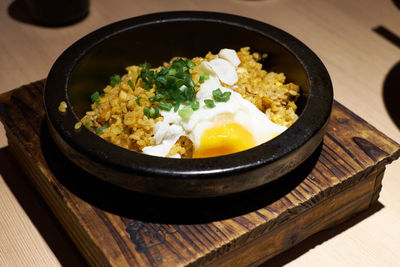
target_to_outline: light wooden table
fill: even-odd
[[[118,1],[92,0],[89,17],[79,23],[65,27],[47,28],[31,24],[20,1],[1,0],[0,5],[0,94],[19,86],[45,77],[56,58],[73,42],[89,32],[109,23],[126,18],[152,12],[175,10],[202,10],[228,12],[254,18],[282,28],[300,39],[319,55],[330,73],[334,85],[335,99],[395,140],[400,141],[400,131],[386,109],[383,97],[384,84],[388,74],[400,61],[400,47],[384,38],[372,29],[382,25],[394,34],[400,37],[400,4],[395,0],[359,0],[355,1],[337,0],[324,1],[313,0],[217,1],[213,0],[179,1],[148,0],[144,1],[122,0]],[[333,229],[317,234],[269,262],[270,265],[315,266],[399,266],[400,252],[400,178],[400,160],[389,165],[383,180],[383,188],[378,205]],[[0,266],[85,266],[84,261],[38,194],[21,171],[7,148],[7,141],[2,127],[0,133]],[[393,96],[399,97],[399,77],[397,91],[392,91]],[[400,104],[396,115],[400,118]],[[397,71],[400,77],[399,65]]]

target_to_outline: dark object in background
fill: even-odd
[[[384,102],[386,109],[392,120],[400,130],[400,111],[398,103],[398,99],[400,98],[400,93],[399,89],[400,83],[400,61],[398,61],[391,69],[387,75],[384,82],[383,91],[383,96]]]
[[[78,21],[84,18],[88,14],[89,6],[89,0],[24,0],[29,12],[34,20],[41,24],[51,26],[56,26],[70,24]]]

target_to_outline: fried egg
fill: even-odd
[[[238,81],[237,68],[240,62],[235,51],[231,49],[222,49],[216,58],[208,62],[206,61],[202,62],[199,68],[202,72],[209,74],[209,79],[202,83],[199,90],[196,95],[196,99],[200,104],[200,108],[193,113],[189,119],[185,122],[175,111],[159,111],[163,117],[163,121],[157,122],[154,128],[154,137],[156,141],[156,145],[143,148],[143,153],[151,155],[164,157],[167,156],[172,147],[182,135],[187,136],[193,143],[194,148],[193,153],[193,158],[201,158],[219,156],[238,152],[252,148],[268,141],[285,131],[287,127],[278,125],[272,122],[267,115],[262,112],[248,100],[244,99],[241,95],[230,88],[223,87],[221,82],[229,86],[233,86]],[[204,100],[213,98],[212,92],[218,88],[223,92],[231,92],[228,102],[215,102],[215,107],[210,108],[205,105]],[[180,158],[179,154],[170,156]],[[185,108],[182,104],[179,109]]]

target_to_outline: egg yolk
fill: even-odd
[[[219,156],[238,152],[249,149],[257,145],[252,134],[246,129],[242,126],[236,123],[232,122],[228,122],[218,126],[210,128],[204,131],[200,139],[200,144],[199,148],[195,149],[193,154],[193,158],[201,158]]]

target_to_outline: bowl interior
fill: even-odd
[[[76,42],[63,53],[54,64],[46,81],[44,98],[50,132],[56,143],[68,158],[95,176],[121,187],[136,191],[159,195],[178,197],[207,197],[239,192],[260,186],[279,178],[299,165],[312,154],[322,141],[330,114],[333,100],[333,91],[328,72],[316,55],[305,45],[289,34],[273,26],[247,18],[221,13],[190,11],[179,11],[145,15],[114,23],[93,32]],[[84,127],[74,131],[74,125],[90,108],[90,96],[93,92],[102,90],[109,82],[109,77],[115,74],[124,75],[126,66],[142,64],[147,61],[155,67],[177,56],[190,58],[198,56],[205,56],[207,52],[218,53],[221,48],[231,48],[237,50],[248,45],[252,51],[269,54],[262,63],[265,70],[285,73],[287,82],[293,82],[301,87],[301,96],[297,102],[299,118],[292,126],[283,133],[270,141],[245,151],[212,158],[188,159],[175,159],[151,156],[121,148],[104,140]],[[67,112],[61,113],[57,108],[62,100],[68,104]]]
[[[306,71],[295,55],[286,48],[284,43],[279,43],[279,32],[275,34],[271,32],[271,37],[242,25],[208,20],[176,20],[161,23],[157,22],[145,24],[138,27],[130,27],[116,34],[109,36],[94,46],[79,60],[70,74],[67,91],[70,102],[76,115],[81,119],[90,108],[90,95],[95,91],[101,91],[109,82],[109,77],[114,74],[124,74],[127,66],[141,64],[148,61],[153,66],[158,66],[176,56],[187,57],[205,56],[207,52],[218,53],[221,48],[230,48],[238,50],[242,47],[249,46],[252,52],[268,53],[268,58],[263,62],[263,68],[269,71],[282,72],[286,75],[288,81],[300,85],[302,93],[298,103],[298,115],[303,111],[310,92],[310,87]]]

